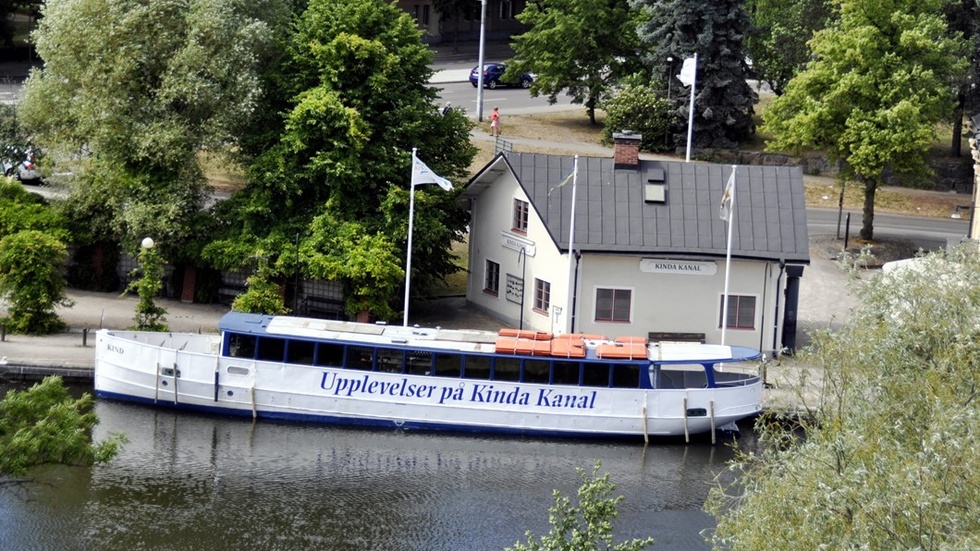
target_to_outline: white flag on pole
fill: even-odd
[[[696,56],[684,60],[682,68],[679,74],[677,75],[679,80],[686,86],[690,86],[694,84],[696,76],[697,64]]]
[[[726,184],[721,201],[720,210],[720,216],[721,220],[728,221],[730,220],[734,193],[735,189],[735,177],[736,171],[734,165],[732,172]]]
[[[415,155],[413,149],[413,163],[411,181],[411,185],[434,183],[438,185],[443,189],[447,191],[451,191],[453,187],[451,181],[436,174],[419,159]]]

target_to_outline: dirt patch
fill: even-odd
[[[896,239],[877,239],[870,242],[859,238],[849,238],[845,250],[844,239],[838,239],[834,236],[810,236],[810,255],[837,261],[845,258],[849,259],[848,264],[854,264],[869,269],[876,269],[881,267],[884,263],[914,257],[918,250],[911,241]]]

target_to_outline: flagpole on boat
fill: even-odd
[[[726,337],[726,330],[728,323],[729,284],[730,278],[732,239],[732,221],[734,217],[735,197],[735,189],[737,165],[732,165],[732,173],[726,185],[725,191],[722,200],[722,217],[728,221],[727,232],[726,261],[723,302],[722,324],[721,339],[721,345],[725,345]],[[728,204],[727,209],[725,204],[727,200]]]
[[[403,314],[403,326],[408,326],[410,286],[413,226],[414,205],[415,175],[416,154],[417,148],[412,148],[412,174],[410,188],[410,203],[408,224],[407,247],[407,253],[405,273],[405,284]]]
[[[572,321],[574,314],[572,307],[574,294],[573,283],[574,240],[575,224],[575,218],[577,187],[577,173],[579,156],[575,154],[572,177],[572,189],[570,215],[568,260],[567,277],[567,301],[565,306],[566,312],[566,321],[565,325],[567,332],[571,333],[575,329],[572,325]]]

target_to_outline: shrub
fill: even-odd
[[[657,91],[647,86],[629,84],[621,89],[616,95],[603,103],[602,108],[606,113],[606,120],[602,135],[603,142],[607,144],[612,143],[612,134],[627,130],[642,135],[640,150],[655,152],[669,151],[674,148],[674,132],[676,125],[676,117],[667,100],[659,96]]]

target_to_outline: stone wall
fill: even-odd
[[[700,159],[722,164],[781,166],[801,166],[805,175],[835,176],[838,172],[838,165],[830,162],[822,155],[814,153],[802,156],[798,156],[760,151],[747,151],[716,149],[700,149],[694,151],[694,155]],[[934,161],[930,165],[935,173],[931,185],[926,188],[937,191],[951,191],[964,194],[972,194],[973,186],[973,161],[968,155],[960,158],[945,158]],[[885,184],[899,186],[906,185],[901,178],[886,171]]]

